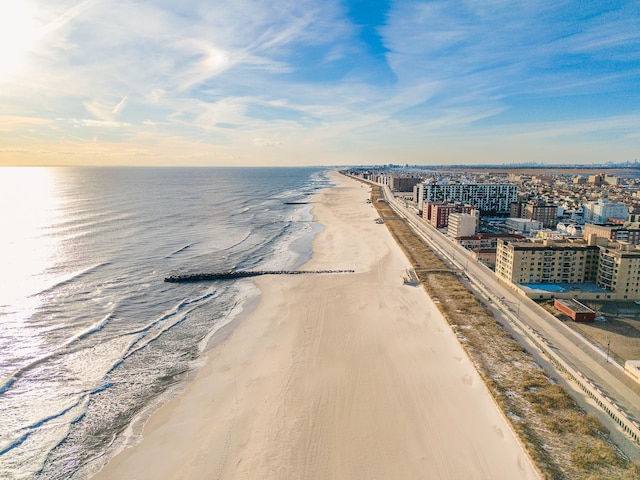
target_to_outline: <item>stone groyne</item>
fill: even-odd
[[[170,283],[185,283],[206,281],[225,280],[235,279],[265,275],[281,275],[304,274],[323,274],[346,273],[354,273],[354,270],[302,270],[292,271],[281,270],[277,271],[231,271],[227,272],[197,273],[165,276],[164,281]]]

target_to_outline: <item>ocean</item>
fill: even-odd
[[[0,419],[0,478],[72,479],[89,477],[113,455],[139,439],[142,424],[153,410],[179,392],[202,363],[204,353],[219,329],[249,312],[260,294],[250,279],[182,284],[164,283],[167,275],[240,269],[294,270],[311,257],[311,240],[320,228],[312,222],[310,195],[330,185],[325,170],[314,168],[22,168],[0,167]]]

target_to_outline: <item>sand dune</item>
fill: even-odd
[[[95,478],[104,479],[468,479],[536,479],[538,475],[444,319],[422,288],[405,286],[400,277],[409,264],[384,225],[375,224],[376,212],[366,201],[369,190],[358,182],[336,176],[339,186],[319,193],[312,213],[325,228],[314,241],[314,256],[304,269],[355,269],[354,274],[277,276],[261,277],[255,280],[262,293],[259,306],[225,341],[210,351],[208,361],[185,392],[155,413],[144,428],[144,441],[115,457]]]

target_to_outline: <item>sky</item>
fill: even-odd
[[[0,165],[244,165],[248,166],[414,164],[597,163],[634,161],[640,157],[640,2],[632,1],[462,0],[439,1],[375,0],[0,0]]]

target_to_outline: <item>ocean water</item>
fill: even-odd
[[[295,269],[309,258],[311,241],[318,228],[311,220],[309,196],[330,184],[323,170],[299,168],[0,168],[0,423],[0,478],[85,479],[116,452],[138,440],[142,423],[153,409],[180,390],[202,361],[202,355],[216,331],[248,310],[259,294],[250,279],[187,284],[163,283],[165,275],[237,269]]]

